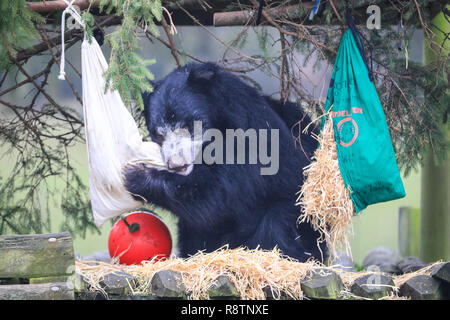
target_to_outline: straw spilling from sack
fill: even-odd
[[[301,214],[299,218],[299,223],[306,222],[310,223],[314,229],[319,231],[321,235],[318,241],[321,242],[326,241],[329,251],[331,257],[335,256],[338,249],[341,248],[351,257],[351,252],[348,240],[348,234],[351,232],[352,220],[355,210],[347,188],[346,188],[340,171],[337,154],[336,142],[334,136],[333,125],[331,117],[327,119],[319,137],[313,135],[318,141],[320,145],[316,150],[312,158],[313,162],[304,169],[304,183],[300,191],[298,192],[297,205],[301,206]]]

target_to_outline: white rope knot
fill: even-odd
[[[65,72],[61,70],[59,76],[58,74],[58,79],[61,80],[65,80]]]
[[[65,17],[66,13],[69,13],[84,29],[84,25],[85,26],[79,13],[75,10],[73,6],[72,6],[75,1],[76,0],[71,0],[70,2],[67,0],[62,0],[67,4],[67,8],[63,11],[61,21],[61,50],[60,69],[60,73],[58,77],[59,80],[65,80],[65,76],[66,74],[64,70],[65,68],[65,43],[64,39],[65,21]]]

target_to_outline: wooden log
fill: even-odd
[[[245,25],[249,19],[256,15],[255,10],[241,10],[243,11],[220,12],[214,13],[213,18],[213,24],[215,27],[224,26],[234,26]],[[315,5],[312,3],[302,3],[302,4],[283,6],[265,10],[268,15],[272,18],[275,19],[282,17],[286,17],[288,19],[292,19],[298,16],[298,13],[301,5],[305,9],[311,9]]]
[[[404,207],[400,207],[399,211],[398,230],[398,245],[400,254],[404,257],[413,256],[419,256],[420,226],[420,209],[416,208]]]
[[[74,300],[74,294],[73,287],[69,286],[66,282],[57,282],[53,283],[34,284],[16,285],[0,285],[0,300]]]
[[[410,279],[400,286],[400,293],[402,296],[409,297],[414,300],[439,300],[444,298],[444,287],[442,282],[431,277],[426,275],[418,275]]]
[[[245,5],[252,4],[248,1],[209,0],[207,5],[204,4],[205,1],[193,0],[163,0],[163,5],[167,8],[172,11],[172,19],[177,26],[186,25],[197,25],[193,20],[183,18],[184,14],[179,8],[179,6],[196,12],[190,12],[204,25],[226,26],[237,25],[244,25],[249,18],[248,14],[253,14],[253,10],[242,11],[226,12],[227,8],[231,3]],[[350,0],[352,9],[357,12],[356,18],[358,24],[365,23],[367,18],[366,9],[369,4],[376,4],[383,8],[395,9],[388,0],[374,0],[370,1],[362,0]],[[28,9],[42,14],[64,10],[67,6],[62,0],[39,2],[27,2]],[[442,10],[442,4],[438,1],[431,3],[428,9],[432,17]],[[303,1],[296,4],[297,7],[301,6],[306,10],[311,10],[314,6],[314,1]],[[89,6],[90,0],[77,0],[73,3],[85,11]],[[277,1],[266,1],[265,12],[271,12],[270,4]],[[395,17],[389,22],[393,25],[398,25],[398,20],[397,15],[389,15]],[[91,4],[91,8],[98,7],[99,1],[95,1]],[[333,14],[332,20],[338,24],[343,23],[339,20],[335,19]],[[317,17],[315,22],[319,24],[324,20]],[[113,21],[117,24],[121,23],[121,19]],[[288,7],[294,7],[295,5],[285,6]],[[335,0],[335,5],[339,2]]]
[[[112,294],[113,295],[122,295],[122,296],[126,295],[131,294],[132,290],[135,281],[133,276],[125,272],[119,271],[121,272],[113,272],[106,274],[103,278],[100,283],[104,290],[108,295]]]
[[[337,299],[341,296],[341,292],[344,288],[343,282],[338,274],[334,271],[325,268],[321,268],[308,273],[307,277],[301,282],[301,288],[305,296],[309,298],[316,299]]]
[[[211,287],[207,291],[208,296],[212,299],[239,299],[240,296],[238,291],[227,275],[220,275],[215,281]]]
[[[62,11],[67,8],[67,7],[66,3],[60,0],[58,1],[33,2],[27,2],[27,7],[31,10],[40,13],[47,13],[51,12]],[[89,7],[90,1],[88,0],[76,0],[73,4],[74,6],[78,6],[81,10],[87,9]],[[92,4],[93,6],[97,6],[99,2],[100,1],[97,1]]]
[[[432,276],[437,279],[446,282],[450,287],[450,262],[446,262],[439,264],[432,268],[431,271],[431,276]]]
[[[47,1],[37,2],[27,2],[27,7],[31,10],[40,13],[48,13],[53,12],[62,11],[67,8],[66,3],[61,0]],[[202,9],[201,3],[197,0],[164,0],[164,5],[170,8],[177,8],[179,4],[187,8],[195,8]],[[91,7],[97,7],[101,1],[93,1],[90,5],[90,0],[76,0],[72,5],[77,6],[82,10],[86,10],[91,4]],[[229,0],[213,0],[213,5],[221,5],[226,4]]]
[[[392,278],[386,275],[382,274],[367,274],[355,280],[351,287],[351,292],[359,297],[363,297],[371,299],[379,299],[390,295],[395,285]]]
[[[182,277],[181,273],[175,271],[167,270],[163,270],[155,273],[151,281],[151,293],[159,297],[164,298],[175,298],[182,299],[186,297],[186,289],[182,282]]]
[[[73,244],[71,236],[69,232],[61,232],[63,233],[27,235],[4,235],[0,236],[0,278],[32,278],[70,275],[74,272],[74,263],[75,265]]]

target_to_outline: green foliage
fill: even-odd
[[[73,236],[80,235],[84,237],[87,230],[99,232],[93,221],[88,190],[68,158],[67,148],[80,137],[82,121],[77,122],[78,116],[69,108],[52,104],[45,104],[35,110],[33,103],[26,107],[0,104],[6,113],[0,119],[0,140],[2,164],[11,163],[11,167],[2,171],[3,179],[0,178],[0,233],[39,233],[51,231],[50,211],[60,207],[64,216],[61,228],[70,231]],[[153,90],[147,80],[153,80],[153,75],[146,69],[147,65],[154,63],[154,60],[142,60],[137,53],[137,24],[149,26],[149,30],[155,35],[159,32],[153,20],[161,20],[162,16],[161,2],[153,0],[145,1],[103,1],[104,9],[124,17],[123,23],[108,39],[113,49],[109,68],[106,74],[110,87],[119,90],[128,105],[133,97],[142,108],[141,92]],[[29,10],[25,0],[0,1],[0,72],[5,71],[12,65],[10,56],[39,43],[41,36],[35,27],[36,23],[45,22],[42,16]],[[93,34],[94,18],[88,11],[81,15],[86,27],[86,37],[91,40]],[[40,85],[45,89],[48,74],[35,80],[36,85]],[[57,23],[61,13],[51,14],[50,20]],[[5,83],[14,83],[14,74],[10,72]],[[60,112],[65,112],[73,116],[70,120]],[[24,103],[28,103],[29,99],[24,98]],[[12,162],[4,158],[11,157]]]
[[[2,117],[0,117],[0,144],[2,151],[0,158],[3,165],[8,164],[8,169],[2,171],[3,179],[0,178],[0,234],[9,233],[17,233],[21,234],[49,232],[52,228],[50,217],[50,211],[60,207],[65,217],[62,229],[71,231],[72,235],[85,234],[86,230],[98,230],[93,223],[92,213],[86,187],[67,158],[66,148],[75,134],[79,133],[78,125],[55,121],[58,117],[58,112],[53,106],[44,104],[37,113],[30,107],[26,109],[16,106],[10,107],[16,111],[19,118],[14,118],[9,109],[2,109]],[[0,72],[5,72],[13,66],[10,56],[16,56],[19,51],[30,48],[41,37],[34,25],[45,21],[42,16],[28,9],[26,0],[0,1]],[[88,27],[88,33],[92,34],[93,16],[84,13],[83,18]],[[65,177],[67,179],[65,187],[58,189]],[[63,199],[55,198],[61,191],[65,194]],[[47,82],[35,81],[41,85]]]
[[[84,12],[82,15],[82,19],[85,25],[84,32],[85,30],[85,35],[89,42],[90,44],[93,35],[94,17],[93,15],[88,12]]]
[[[84,239],[88,230],[100,234],[99,230],[94,223],[93,218],[88,190],[78,175],[71,169],[67,174],[66,186],[63,193],[61,203],[61,207],[65,214],[65,220],[60,229],[63,230],[72,230],[79,234]]]
[[[60,207],[65,216],[59,229],[70,231],[73,236],[80,235],[84,237],[87,230],[99,232],[93,221],[88,194],[88,190],[66,157],[65,147],[55,143],[52,139],[39,140],[38,147],[32,142],[36,137],[32,136],[23,125],[12,124],[9,128],[6,123],[10,121],[9,117],[0,122],[0,130],[8,129],[11,134],[15,130],[17,139],[15,144],[11,144],[1,136],[0,144],[4,152],[1,159],[3,165],[9,162],[4,157],[11,156],[17,159],[15,163],[2,180],[0,177],[0,234],[11,233],[21,234],[49,232],[52,228],[50,217],[50,211]],[[38,125],[36,129],[48,133],[49,129]],[[66,177],[61,173],[66,172]],[[55,199],[54,195],[59,195]]]
[[[20,50],[29,46],[32,40],[36,37],[37,33],[33,23],[43,22],[44,20],[40,15],[28,9],[25,0],[15,0],[13,1],[0,1],[0,38],[1,42],[0,51],[0,71],[4,71],[11,63],[9,58],[8,49],[13,56],[16,51]]]
[[[270,57],[267,47],[268,49],[268,33],[267,28],[264,28],[260,30],[262,31],[256,33],[257,35],[258,42],[259,46],[259,48],[261,51],[266,62],[270,61]]]
[[[231,46],[238,49],[243,49],[247,41],[248,35],[248,29],[244,29],[239,35],[230,42],[230,46]]]
[[[115,12],[115,14],[123,16],[122,25],[115,31],[107,37],[107,41],[111,44],[112,50],[108,69],[105,74],[107,84],[105,90],[112,89],[119,91],[125,104],[130,105],[133,98],[138,106],[143,110],[143,102],[141,94],[146,91],[151,93],[153,89],[148,80],[154,80],[154,76],[146,67],[156,62],[153,60],[144,60],[136,53],[140,48],[137,43],[137,26],[142,25],[147,29],[155,36],[159,36],[159,32],[154,20],[161,21],[162,17],[162,6],[160,0],[145,0],[141,1],[121,0],[110,1],[102,0],[99,5],[108,13]]]
[[[441,162],[444,158],[449,148],[449,142],[445,137],[442,126],[445,115],[448,114],[449,85],[447,76],[449,71],[450,63],[447,59],[426,65],[409,60],[407,70],[404,52],[397,49],[399,38],[398,32],[381,28],[381,31],[374,30],[369,33],[370,42],[374,49],[373,55],[375,63],[380,62],[384,68],[377,68],[388,74],[384,77],[378,76],[375,84],[384,109],[393,144],[396,152],[398,165],[406,176],[413,170],[418,169],[423,162],[425,153],[429,148]],[[405,43],[411,43],[415,28],[407,28]],[[415,14],[410,14],[412,20]]]

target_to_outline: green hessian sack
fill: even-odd
[[[357,45],[351,29],[348,29],[342,38],[335,63],[325,106],[327,113],[332,106],[331,114],[337,146],[338,161],[343,180],[349,191],[357,213],[364,209],[371,204],[400,198],[405,196],[405,192],[397,164],[384,113],[374,85],[369,76],[368,69]],[[359,37],[357,41],[361,41]]]

